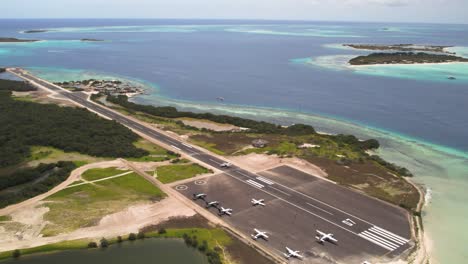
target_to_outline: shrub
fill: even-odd
[[[106,238],[103,238],[100,240],[100,244],[101,248],[107,248],[109,245],[109,243],[107,239]]]
[[[123,241],[122,237],[120,236],[117,237],[117,242],[120,243],[124,242]]]
[[[163,228],[161,228],[158,230],[158,234],[165,234],[166,232],[167,231]]]
[[[137,238],[138,239],[144,239],[145,237],[145,233],[141,231],[139,233],[138,231]]]
[[[136,240],[136,234],[132,233],[130,233],[128,238],[131,242],[132,241]]]
[[[98,246],[96,242],[89,242],[88,244],[88,248],[97,248]]]
[[[12,257],[15,258],[19,258],[21,254],[20,250],[17,249],[12,252]]]

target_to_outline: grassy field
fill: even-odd
[[[0,222],[9,221],[11,220],[11,216],[7,215],[3,215],[1,216],[0,217]]]
[[[65,241],[41,246],[32,248],[22,249],[20,250],[21,254],[21,255],[25,255],[39,253],[49,253],[59,251],[77,249],[86,249],[88,244],[91,240],[83,239],[79,239],[81,240],[77,240]],[[0,260],[4,260],[10,258],[12,258],[13,251],[8,251],[0,253]]]
[[[27,160],[28,166],[34,166],[40,163],[53,163],[59,161],[71,161],[85,163],[92,163],[107,160],[110,158],[99,158],[74,152],[65,152],[61,150],[52,147],[34,146],[31,149],[31,157]]]
[[[127,159],[131,161],[150,162],[157,162],[162,161],[169,160],[179,157],[176,153],[168,151],[165,149],[144,139],[140,139],[140,140],[134,143],[134,145],[138,148],[143,149],[149,152],[150,154],[146,156],[138,158],[129,158]]]
[[[103,216],[120,211],[131,205],[139,202],[159,200],[165,196],[163,192],[147,181],[135,173],[132,173],[124,176],[94,183],[82,185],[65,189],[53,195],[47,199],[46,205],[51,210],[45,214],[44,219],[50,222],[41,232],[46,236],[52,236],[64,232],[68,232],[83,227],[95,225]]]
[[[90,169],[84,172],[81,176],[84,180],[91,181],[92,181],[104,178],[121,174],[125,172],[128,172],[128,170],[121,170],[114,167],[109,167],[111,168],[104,168]]]
[[[161,166],[156,168],[157,178],[159,180],[163,183],[171,183],[177,181],[194,177],[197,175],[208,173],[211,171],[197,164],[180,164],[182,165],[176,164],[178,165],[169,165]]]

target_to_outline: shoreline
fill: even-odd
[[[349,68],[353,68],[356,67],[356,68],[360,67],[379,66],[397,66],[408,65],[406,66],[416,65],[414,66],[423,65],[433,66],[440,65],[449,65],[464,64],[468,65],[468,62],[450,62],[432,63],[434,62],[426,63],[400,63],[380,64],[373,64],[357,65],[353,65],[348,62],[345,66]]]

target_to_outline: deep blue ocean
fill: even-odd
[[[467,200],[468,176],[468,64],[389,66],[377,66],[354,68],[346,67],[346,61],[353,56],[371,52],[345,49],[342,43],[413,44],[446,45],[459,56],[468,56],[468,25],[273,21],[179,20],[56,20],[0,20],[0,36],[44,40],[31,43],[0,43],[0,66],[22,66],[50,81],[90,78],[127,78],[143,84],[147,87],[147,94],[131,99],[137,102],[158,105],[174,105],[181,108],[237,115],[289,124],[300,122],[311,124],[323,131],[355,134],[362,137],[379,139],[384,145],[379,152],[384,158],[407,167],[415,173],[415,181],[425,186],[427,203],[424,213],[424,223],[429,239],[433,240],[433,257],[437,263],[462,263],[467,257],[468,232],[462,232],[468,216]],[[26,34],[21,31],[46,28],[49,32]],[[101,42],[81,42],[84,37],[105,40]],[[222,103],[216,97],[225,97]]]

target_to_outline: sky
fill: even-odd
[[[401,22],[448,23],[459,23],[468,24],[468,0],[163,0],[26,0],[2,0],[0,4],[1,11],[0,18],[160,18],[211,19],[256,19],[279,20],[344,21],[368,21]]]

